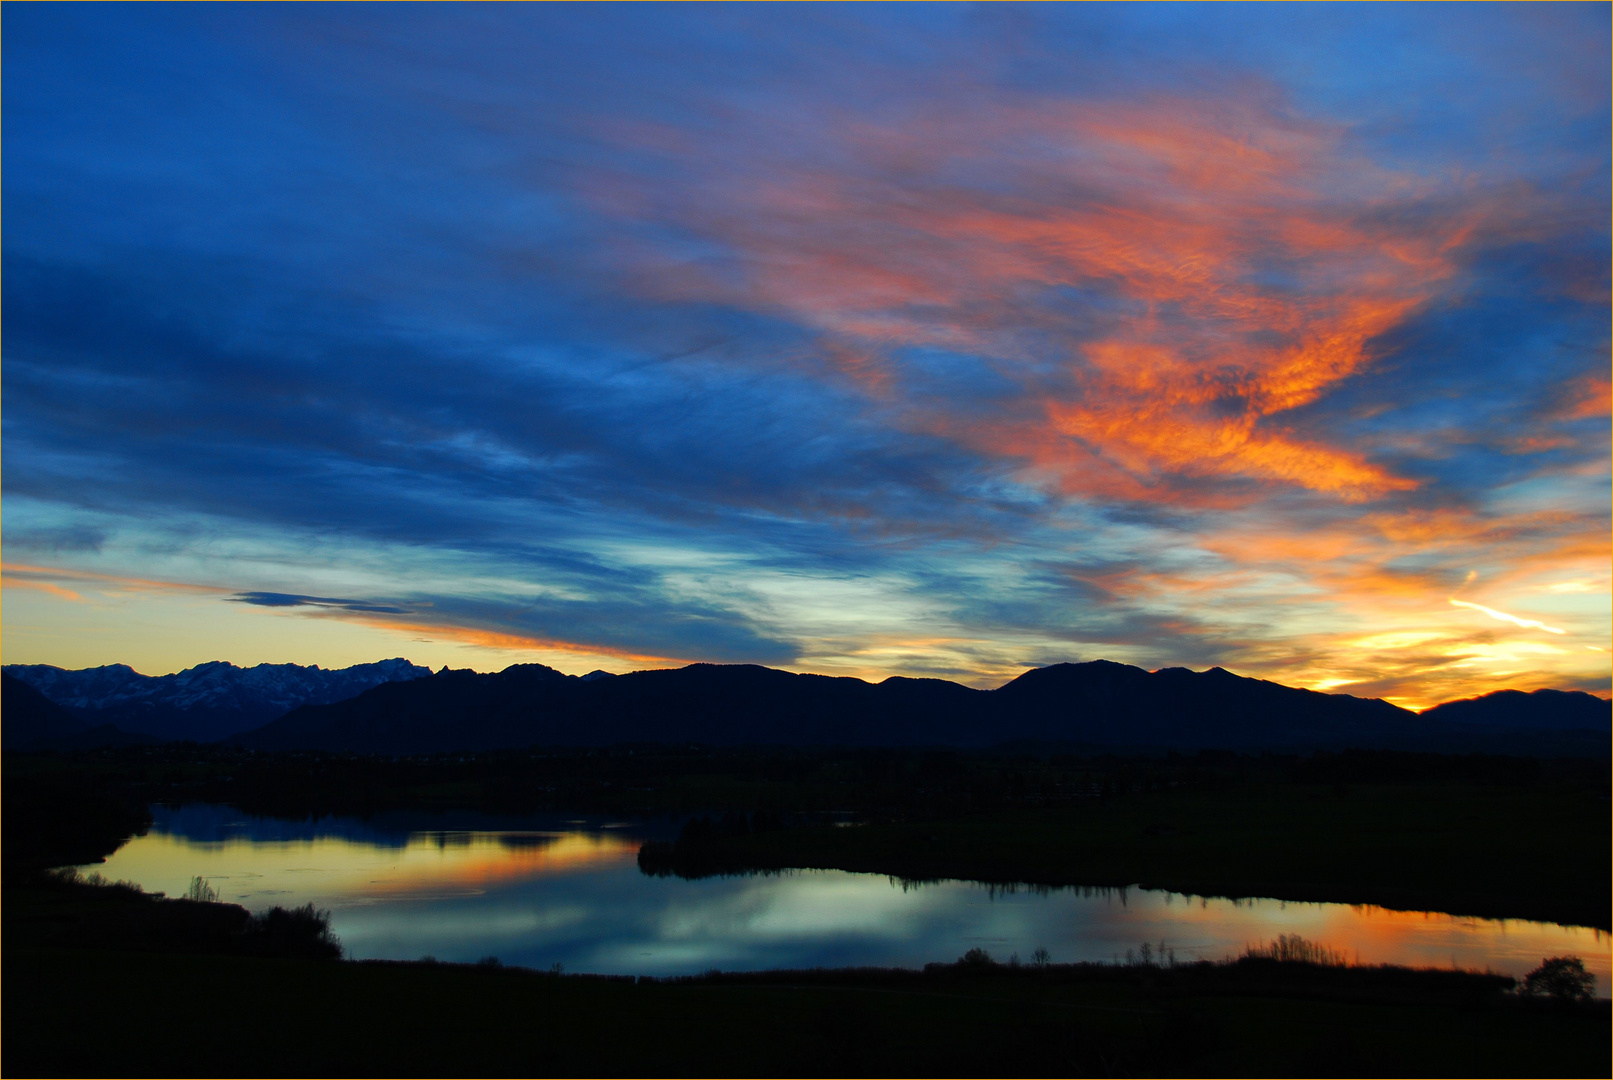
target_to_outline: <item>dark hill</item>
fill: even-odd
[[[492,675],[448,670],[413,682],[384,684],[347,701],[299,708],[269,725],[230,740],[259,750],[310,749],[401,754],[554,745],[606,745],[631,742],[691,742],[715,745],[986,746],[1028,742],[1128,748],[1290,748],[1421,744],[1438,731],[1416,715],[1384,702],[1296,689],[1225,672],[1167,669],[1152,673],[1127,665],[1098,661],[1032,670],[995,691],[978,691],[944,680],[892,678],[878,684],[750,666],[695,665],[584,681],[540,665],[518,665]]]
[[[109,724],[91,726],[26,683],[6,673],[0,673],[0,694],[0,708],[3,712],[3,733],[0,737],[0,748],[9,751],[22,749],[37,750],[68,750],[131,745],[156,741],[148,737],[127,733]]]
[[[1243,748],[1346,743],[1359,739],[1382,740],[1415,735],[1427,729],[1417,715],[1383,701],[1298,689],[1267,681],[1237,676],[1217,666],[1201,673],[1178,667],[1155,672],[1102,660],[1082,664],[1060,664],[1027,672],[991,694],[1008,727],[1018,729],[1015,738],[1145,747]]]
[[[413,682],[381,685],[349,701],[297,709],[265,727],[230,741],[261,749],[322,749],[360,752],[409,753],[548,745],[604,745],[627,742],[694,742],[710,744],[849,745],[973,744],[1000,740],[967,737],[979,711],[966,705],[983,693],[941,680],[892,679],[877,685],[855,679],[796,674],[757,666],[696,664],[680,669],[638,672],[588,681],[539,665],[516,665],[495,674],[448,670]]]
[[[0,722],[0,745],[7,750],[48,743],[85,732],[87,726],[67,711],[27,684],[9,674],[0,674],[0,710],[4,710]]]
[[[1422,717],[1438,722],[1513,731],[1562,731],[1585,730],[1607,733],[1613,723],[1613,703],[1585,692],[1543,689],[1529,693],[1513,690],[1503,690],[1475,698],[1448,702],[1423,712]]]

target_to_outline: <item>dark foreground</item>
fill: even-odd
[[[1508,978],[1469,973],[1344,967],[1248,958],[1232,964],[1012,967],[977,959],[915,971],[845,970],[634,980],[439,964],[338,962],[313,912],[253,917],[241,908],[64,881],[45,867],[95,862],[148,822],[147,803],[204,798],[277,813],[368,812],[387,807],[595,805],[627,812],[711,810],[707,823],[645,859],[655,871],[699,874],[770,865],[838,864],[905,874],[1029,880],[1109,874],[1202,883],[1203,891],[1377,895],[1402,889],[1409,905],[1608,923],[1606,768],[1425,755],[1115,760],[1082,757],[654,752],[402,760],[256,756],[182,749],[5,760],[4,1035],[0,1071],[8,1075],[882,1075],[1607,1076],[1611,1064],[1609,1004],[1519,997]],[[862,827],[828,829],[815,816],[836,807],[858,813]]]
[[[661,980],[560,975],[482,966],[321,960],[317,935],[265,935],[240,908],[42,879],[7,891],[3,1071],[10,1076],[79,1075],[1013,1075],[1598,1076],[1609,1071],[1609,1004],[1519,998],[1510,978],[1448,971],[1337,967],[1262,959],[1178,966],[1007,966],[978,957],[916,971],[859,969],[735,974]]]

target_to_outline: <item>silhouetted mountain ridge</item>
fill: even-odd
[[[1609,701],[1584,692],[1541,689],[1528,693],[1515,690],[1501,690],[1480,697],[1447,702],[1434,707],[1421,714],[1425,719],[1493,729],[1553,731],[1570,730],[1607,731],[1612,707]]]
[[[1358,735],[1376,739],[1424,731],[1416,714],[1380,700],[1317,692],[1235,675],[1217,666],[1202,672],[1176,667],[1150,672],[1128,665],[1101,660],[1080,664],[1061,664],[1029,671],[995,691],[1035,732],[1021,737],[1049,741],[1068,741],[1071,721],[1084,728],[1082,742],[1183,747],[1275,747],[1312,743],[1329,744]]]
[[[380,683],[418,678],[430,671],[399,658],[334,670],[291,664],[262,664],[245,669],[226,662],[207,662],[171,675],[145,676],[122,664],[70,671],[48,665],[6,665],[2,671],[33,688],[89,727],[115,725],[120,731],[165,740],[215,741],[262,725],[301,705],[330,703],[349,699]]]
[[[1474,749],[1494,747],[1468,737],[1473,727],[1413,713],[1386,702],[1294,688],[1213,668],[1203,672],[1171,667],[1154,672],[1103,660],[1035,669],[990,692],[942,680],[893,677],[875,685],[855,678],[793,673],[751,665],[697,665],[586,680],[539,665],[519,665],[491,674],[447,670],[412,682],[381,685],[348,701],[302,708],[230,741],[261,749],[310,749],[397,754],[484,750],[541,745],[606,745],[637,742],[685,742],[715,745],[984,746],[1033,743],[1138,749],[1297,749],[1336,746]],[[1603,719],[1597,738],[1607,735],[1607,703],[1602,701]]]

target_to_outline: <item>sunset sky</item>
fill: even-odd
[[[1508,687],[1610,690],[1609,16],[1607,4],[1507,6],[6,6],[3,19],[3,661],[169,672],[208,660],[344,665],[390,657],[485,670],[536,660],[575,673],[712,661],[861,676],[934,675],[992,687],[1030,666],[1101,657],[1145,666],[1207,667],[1420,706]]]

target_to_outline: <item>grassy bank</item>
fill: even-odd
[[[341,958],[340,946],[330,933],[326,917],[309,905],[289,910],[277,906],[255,915],[239,905],[216,902],[216,896],[201,882],[195,893],[204,899],[170,898],[146,893],[136,885],[103,882],[99,876],[18,871],[8,873],[4,893],[4,933],[7,950],[58,951],[69,957],[85,949],[149,952],[170,952],[333,960]]]

